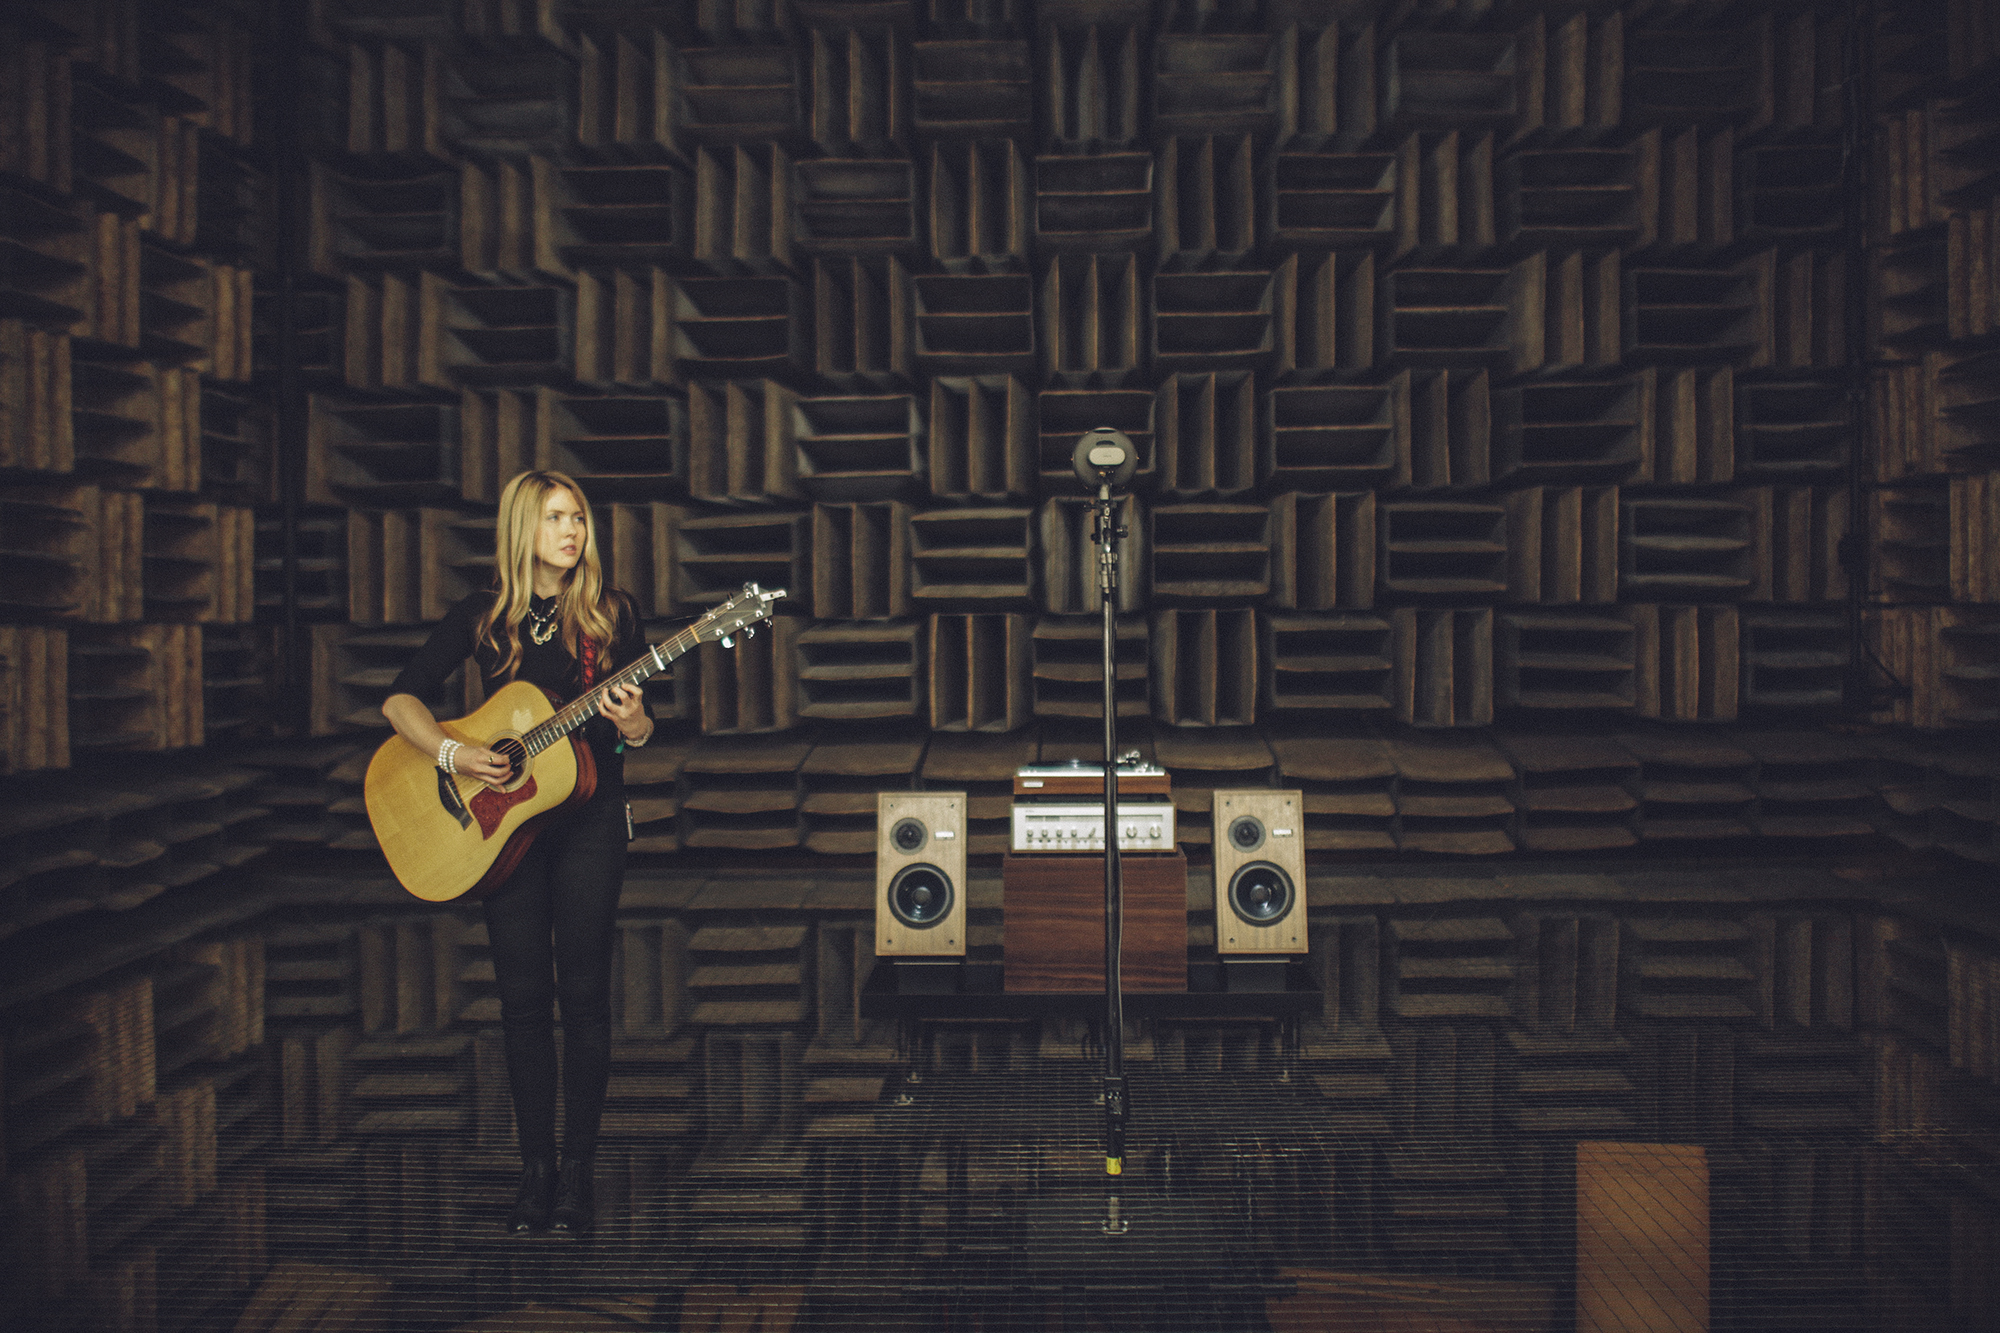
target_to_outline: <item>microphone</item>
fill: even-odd
[[[1086,432],[1080,439],[1073,453],[1074,470],[1088,491],[1096,492],[1103,486],[1119,487],[1128,482],[1138,467],[1138,453],[1130,438],[1121,431],[1110,427],[1099,427]]]

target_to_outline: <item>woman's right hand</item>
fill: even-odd
[[[503,788],[511,775],[511,768],[505,757],[491,750],[468,745],[459,749],[452,758],[458,774],[474,778],[495,791]]]
[[[406,741],[419,752],[442,767],[444,744],[454,738],[441,729],[424,702],[409,694],[394,694],[382,704],[383,715]],[[508,760],[493,750],[468,743],[460,743],[452,758],[452,768],[459,775],[468,777],[496,790],[504,787],[512,775]]]

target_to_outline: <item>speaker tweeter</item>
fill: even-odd
[[[1212,827],[1222,832],[1215,842],[1215,883],[1216,941],[1219,954],[1304,954],[1308,948],[1301,791],[1219,790],[1213,793]]]
[[[878,830],[876,868],[876,953],[880,956],[915,957],[961,956],[965,955],[965,817],[965,793],[879,793],[878,798]]]

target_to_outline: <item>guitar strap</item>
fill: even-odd
[[[595,640],[587,638],[582,641],[583,656],[580,665],[583,687],[586,691],[593,687],[598,673],[599,646]],[[627,801],[624,809],[628,843],[636,841],[636,825],[631,803]]]

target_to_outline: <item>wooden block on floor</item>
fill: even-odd
[[[1580,1333],[1698,1333],[1709,1327],[1709,1172],[1704,1148],[1696,1146],[1634,1143],[1579,1142],[1577,1146],[1576,1327]]]

